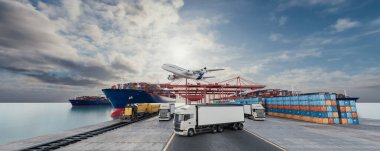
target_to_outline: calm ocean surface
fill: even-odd
[[[110,115],[112,111],[112,106],[96,106],[76,107],[72,107],[70,103],[0,103],[0,145],[3,144],[14,141],[38,136],[48,134],[52,134],[66,130],[111,120]]]
[[[70,103],[0,103],[0,145],[14,141],[48,134],[52,134],[66,130],[111,120],[110,115],[112,111],[112,106],[96,106],[76,107],[72,107]],[[359,117],[364,118],[380,119],[380,103],[358,103],[357,106]]]

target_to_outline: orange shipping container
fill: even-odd
[[[347,111],[345,112],[351,112],[351,107],[347,106],[345,110]]]
[[[328,118],[328,123],[330,124],[334,124],[334,119],[332,118]]]
[[[332,106],[336,106],[337,104],[335,100],[332,100],[331,104]]]
[[[326,112],[327,110],[328,109],[324,106],[320,107],[321,110],[319,111]]]
[[[295,106],[295,110],[300,110],[300,106]]]
[[[314,121],[312,122],[317,123],[319,122],[319,118],[314,118]]]
[[[317,123],[318,122],[318,118],[314,117],[313,116],[311,120],[313,121],[311,122]]]
[[[341,124],[347,124],[348,122],[347,118],[341,118],[340,121]]]
[[[328,106],[331,106],[331,100],[326,100],[326,103],[324,103]]]
[[[353,118],[357,118],[358,116],[357,112],[352,112],[352,116]]]
[[[344,107],[341,106],[338,108],[340,112],[346,112],[346,108],[343,106]]]
[[[333,117],[339,117],[338,112],[333,112]]]
[[[304,109],[305,111],[309,111],[310,110],[310,106],[305,106]]]
[[[305,106],[301,106],[299,107],[300,109],[298,110],[305,110]]]
[[[329,123],[328,118],[321,118],[322,122],[321,124],[328,124]]]

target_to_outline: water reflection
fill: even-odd
[[[102,112],[106,111],[107,112],[112,110],[112,106],[108,105],[103,105],[101,106],[72,106],[70,110],[70,112],[76,113],[75,112],[81,113],[94,112]]]
[[[72,107],[70,103],[0,103],[0,144],[4,144],[10,142],[37,136],[55,133],[66,130],[107,121],[112,120],[110,116],[112,110],[112,106],[94,106]]]

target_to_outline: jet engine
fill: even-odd
[[[187,74],[190,75],[194,74],[194,72],[189,70],[187,70]]]
[[[176,75],[169,75],[167,79],[170,80],[174,80],[178,78]]]

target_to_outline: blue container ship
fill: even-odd
[[[115,110],[111,115],[113,117],[117,117],[121,114],[123,109],[129,104],[144,103],[164,103],[175,102],[176,96],[176,95],[169,90],[162,89],[159,85],[152,84],[146,83],[128,83],[124,84],[120,84],[114,85],[110,88],[106,89],[102,89],[103,92],[110,101],[112,105]]]
[[[100,105],[111,105],[111,104],[107,98],[98,96],[80,96],[82,97],[77,97],[73,99],[71,99],[69,100],[73,107],[74,106],[83,106]]]

